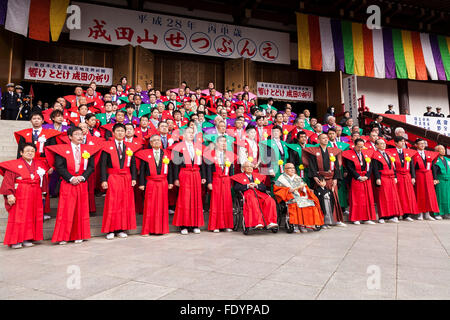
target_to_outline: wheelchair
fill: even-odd
[[[259,229],[252,227],[246,227],[245,222],[243,211],[245,198],[242,192],[236,192],[233,201],[233,212],[234,226],[233,231],[237,231],[242,227],[243,234],[248,235],[250,231],[259,230]],[[279,231],[280,221],[281,221],[279,209],[277,203],[277,221],[278,227],[273,228],[269,229],[274,233],[276,233]],[[262,230],[269,230],[266,225]],[[265,192],[269,195],[270,195],[270,192]],[[292,229],[293,232],[293,226]]]

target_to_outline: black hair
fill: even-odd
[[[58,116],[62,116],[65,114],[62,111],[57,109],[57,110],[52,111],[50,115],[50,119],[53,119]]]
[[[394,138],[394,142],[397,143],[401,141],[403,141],[406,139],[402,136],[395,136]]]
[[[29,146],[34,148],[36,152],[37,149],[35,145],[35,144],[27,142],[26,143],[20,144],[19,147],[19,153],[23,152],[25,148],[25,147]]]
[[[366,143],[365,142],[363,139],[359,138],[354,141],[354,145],[356,145],[360,142]]]
[[[117,130],[115,129],[122,128],[126,131],[125,125],[120,123],[115,123],[117,124],[114,124],[112,131],[114,132]]]
[[[149,119],[149,118],[148,114],[145,114],[141,116],[140,119],[141,121],[142,119],[143,118],[147,118],[148,121]]]
[[[329,128],[328,131],[329,133],[331,131],[336,133],[336,129],[334,128]]]
[[[36,111],[32,113],[30,117],[30,121],[34,116],[38,115],[37,116],[41,117],[42,120],[44,120],[43,114],[39,111]]]
[[[77,131],[82,131],[82,129],[78,127],[72,126],[67,130],[67,135],[69,136],[73,136],[73,133]]]
[[[255,126],[251,125],[248,125],[246,128],[246,132],[248,132],[250,130],[256,130]]]
[[[264,119],[264,116],[257,116],[255,119],[256,123],[259,119]]]
[[[116,110],[116,116],[117,118],[117,114],[120,113],[122,113],[125,117],[126,113],[126,112],[122,110],[118,110],[117,112]]]
[[[87,105],[88,104],[82,104],[78,107],[78,111],[79,110],[84,106],[89,109]]]
[[[299,131],[297,134],[297,139],[301,138],[300,137],[300,136],[305,135],[306,135],[306,132],[302,131]]]
[[[85,118],[85,122],[92,118],[93,116],[95,119],[95,115],[92,113],[90,113],[86,115]]]
[[[283,131],[281,127],[277,125],[276,125],[272,127],[272,133],[273,131],[273,130],[277,129],[278,130],[281,132]]]

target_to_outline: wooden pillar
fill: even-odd
[[[113,83],[117,84],[122,76],[126,76],[130,84],[134,80],[133,71],[134,66],[133,61],[134,59],[133,48],[131,45],[119,47],[113,50],[113,70],[114,68]]]
[[[136,46],[134,49],[134,71],[133,84],[135,87],[138,83],[145,91],[148,83],[154,86],[154,74],[155,70],[154,63],[154,54],[149,50],[140,46]]]
[[[242,58],[237,59],[227,60],[225,63],[225,74],[224,78],[225,86],[225,90],[231,90],[235,92],[243,91],[243,86],[245,82],[245,72],[244,59]]]
[[[398,101],[400,114],[410,114],[409,94],[408,87],[408,80],[406,79],[397,79],[398,97]]]

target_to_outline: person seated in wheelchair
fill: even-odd
[[[307,229],[313,229],[317,226],[321,226],[324,224],[324,220],[319,201],[316,195],[309,188],[299,175],[296,174],[295,166],[291,163],[287,163],[284,167],[284,173],[280,175],[273,186],[274,194],[278,202],[286,201],[285,202],[288,208],[289,220],[289,224],[294,226],[294,233],[307,232]]]
[[[332,224],[333,225],[337,224],[333,217],[334,198],[333,194],[326,186],[326,181],[323,176],[319,175],[318,177],[319,183],[318,187],[314,190],[315,194],[319,200],[321,209],[323,213],[324,221],[323,229],[330,229]]]
[[[234,186],[235,191],[243,193],[244,203],[243,211],[245,226],[247,228],[254,228],[261,229],[265,227],[268,229],[277,228],[277,213],[275,200],[266,193],[266,187],[263,182],[264,182],[265,176],[253,172],[253,164],[247,160],[242,167],[244,172],[233,176],[232,179],[236,182]]]

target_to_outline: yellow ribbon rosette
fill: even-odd
[[[371,158],[367,157],[365,159],[366,163],[370,164],[369,163],[371,162]]]
[[[330,156],[329,160],[332,162],[335,162],[336,161],[336,157],[334,156]]]
[[[279,160],[278,163],[278,165],[282,166],[284,163],[284,161],[283,160]]]
[[[301,170],[305,170],[303,169],[305,168],[303,164],[301,164],[300,166],[299,164],[299,169]]]
[[[201,156],[202,155],[202,151],[198,149],[195,151],[195,152],[197,156]]]
[[[396,159],[394,158],[396,157],[390,157],[391,162],[394,163]]]
[[[261,182],[260,183],[259,179],[256,178],[254,182],[255,182],[255,184],[259,185]]]
[[[225,161],[225,165],[226,167],[230,167],[231,166],[231,162],[229,161]]]
[[[89,159],[91,156],[89,152],[85,151],[82,153],[82,158],[85,159]]]
[[[289,133],[289,132],[286,128],[283,132],[284,135],[288,135]]]
[[[250,162],[253,162],[254,160],[254,158],[252,157],[248,157],[248,159],[246,159]]]
[[[168,157],[166,156],[164,156],[163,161],[164,165],[165,163],[166,165],[170,163],[170,161]]]
[[[268,136],[267,132],[264,132],[263,135],[266,139]]]
[[[408,162],[410,162],[412,160],[411,157],[407,156],[406,158],[405,156],[405,161]]]
[[[131,149],[127,149],[126,154],[127,155],[130,157],[133,156],[133,151]]]

